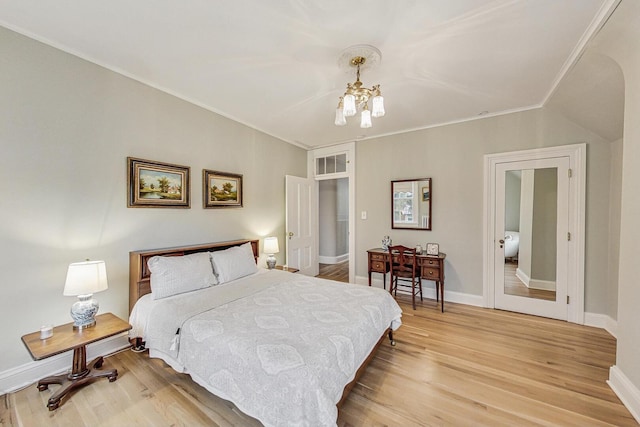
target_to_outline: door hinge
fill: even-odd
[[[568,170],[568,177],[571,178],[572,176],[572,170],[570,167]]]
[[[570,302],[570,298],[568,294],[566,298],[566,303],[569,304]]]
[[[570,241],[571,241],[571,233],[569,232],[567,232],[567,240]]]

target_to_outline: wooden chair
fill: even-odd
[[[390,271],[391,275],[390,293],[397,296],[397,289],[399,286],[404,287],[411,287],[412,301],[414,311],[416,308],[415,296],[419,294],[421,302],[423,300],[422,291],[422,286],[418,262],[415,248],[410,248],[401,245],[389,246]]]

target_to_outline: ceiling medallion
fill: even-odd
[[[336,110],[335,121],[335,125],[340,126],[346,125],[346,118],[351,117],[356,115],[357,111],[361,111],[361,117],[360,128],[368,128],[372,126],[371,117],[381,117],[385,115],[384,104],[384,100],[380,91],[380,85],[375,85],[371,88],[362,87],[362,83],[360,80],[360,71],[373,68],[379,64],[381,59],[381,53],[377,48],[367,45],[357,45],[348,48],[343,51],[338,59],[338,63],[342,69],[352,72],[355,67],[356,71],[356,81],[353,83],[347,83],[347,88],[343,96],[339,98],[339,102]],[[372,95],[372,111],[369,110],[368,102]]]

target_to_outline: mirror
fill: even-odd
[[[558,168],[541,168],[537,169],[509,170],[505,174],[505,236],[504,251],[505,261],[504,294],[554,301],[556,300],[556,245]]]
[[[391,182],[392,229],[400,229],[431,230],[431,225],[432,185],[431,178],[419,178],[421,179],[397,180]]]

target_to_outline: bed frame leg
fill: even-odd
[[[395,346],[396,344],[395,340],[393,338],[393,332],[390,328],[388,334],[388,335],[390,342],[391,346]]]
[[[142,338],[138,337],[129,340],[132,345],[131,350],[138,353],[145,351],[145,343]]]

